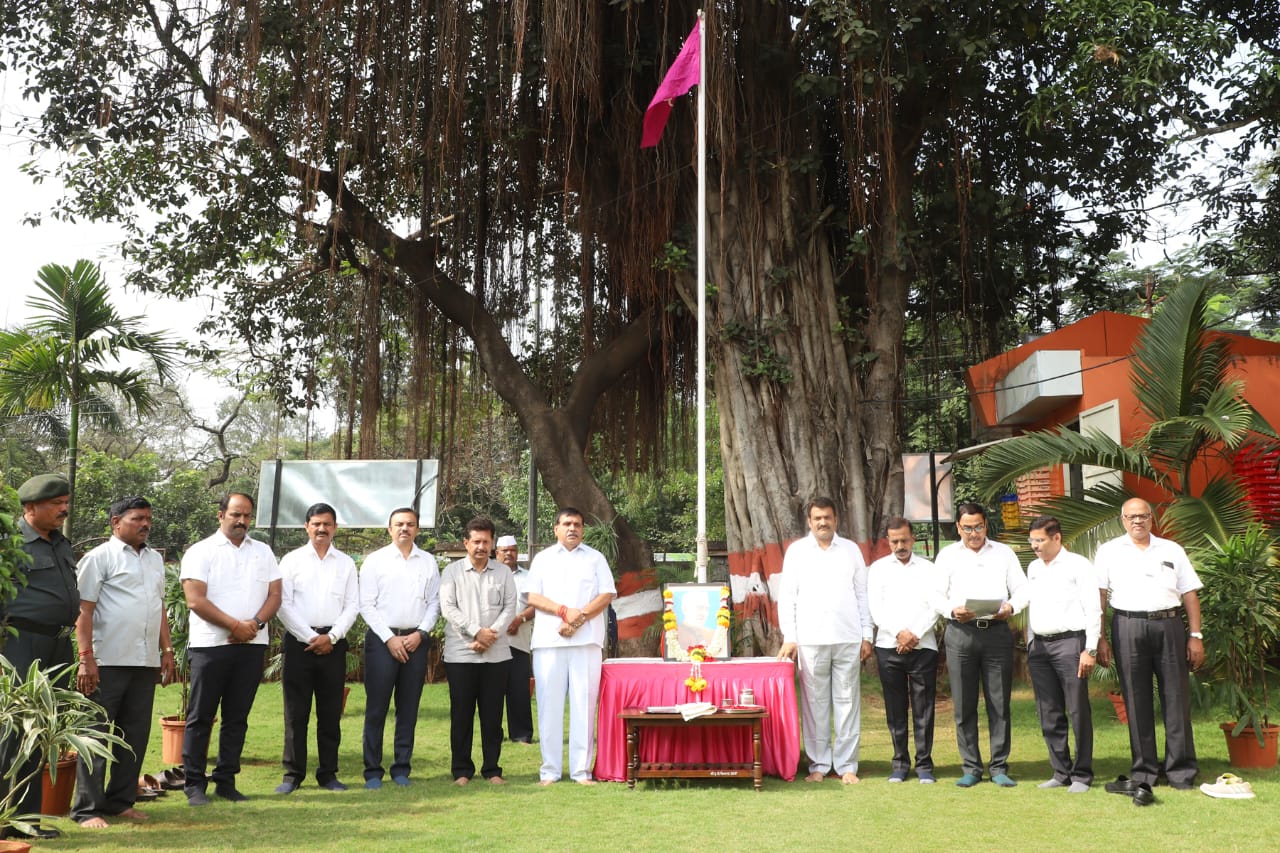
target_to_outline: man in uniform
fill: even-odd
[[[275,792],[289,795],[305,781],[307,760],[307,734],[313,696],[316,709],[316,738],[318,757],[315,779],[319,786],[333,792],[348,789],[337,777],[341,713],[346,673],[347,635],[359,612],[359,591],[355,561],[331,544],[337,527],[336,512],[328,503],[317,503],[307,509],[305,527],[310,543],[290,552],[281,560],[282,600],[279,614],[286,631],[282,641],[283,654],[282,683],[284,717],[283,779]]]
[[[76,687],[103,707],[106,721],[117,726],[126,746],[114,746],[109,777],[102,758],[90,763],[82,754],[78,760],[76,793],[70,816],[86,828],[107,828],[106,816],[115,815],[137,820],[147,817],[135,808],[140,772],[150,735],[156,682],[167,685],[175,679],[175,661],[164,602],[165,572],[162,556],[146,544],[152,522],[150,503],[144,498],[130,495],[115,502],[108,511],[113,537],[84,555],[78,566],[81,614],[76,627],[80,655]]]
[[[1153,517],[1152,506],[1138,497],[1125,502],[1121,515],[1126,534],[1104,543],[1094,555],[1103,610],[1109,601],[1113,611],[1109,646],[1104,632],[1098,646],[1104,665],[1113,653],[1128,714],[1132,765],[1130,778],[1107,784],[1109,793],[1137,794],[1139,784],[1154,786],[1163,772],[1172,788],[1183,790],[1194,788],[1198,767],[1190,716],[1189,670],[1197,668],[1205,661],[1198,590],[1203,586],[1183,549],[1177,543],[1152,535]],[[1165,754],[1163,766],[1158,758],[1152,693],[1153,679],[1160,693],[1165,731]]]
[[[53,671],[70,664],[73,657],[71,636],[79,613],[79,595],[71,546],[60,530],[70,507],[70,488],[67,479],[47,473],[27,479],[18,489],[18,499],[24,511],[18,522],[23,549],[32,559],[23,569],[28,581],[10,602],[0,602],[0,620],[17,633],[4,639],[1,649],[5,658],[14,665],[19,675],[25,675],[33,661],[40,661],[43,669]],[[14,799],[19,815],[40,813],[42,783],[38,773]],[[23,779],[40,768],[43,759],[36,757],[25,764],[15,778]],[[41,839],[57,838],[59,830],[36,825],[30,837]],[[0,744],[0,765],[7,769],[13,764],[7,757],[13,744]],[[22,835],[15,830],[10,830],[12,836]]]
[[[419,531],[418,511],[404,506],[390,513],[388,528],[392,543],[367,556],[359,574],[360,609],[368,628],[365,643],[366,708],[363,735],[364,776],[366,789],[381,789],[384,770],[382,763],[385,720],[394,694],[396,708],[391,777],[397,785],[408,786],[418,712],[427,666],[427,639],[438,617],[440,577],[435,558],[414,544]]]
[[[261,680],[268,637],[267,624],[281,606],[282,584],[279,566],[268,545],[248,536],[254,509],[252,497],[242,493],[230,493],[219,502],[219,531],[191,546],[183,557],[180,577],[190,613],[189,646],[191,688],[183,746],[185,792],[190,806],[208,806],[207,785],[211,779],[217,796],[235,803],[248,799],[235,785],[250,712]],[[221,713],[217,763],[211,776],[206,777],[209,743],[214,716]]]
[[[784,558],[778,602],[779,625],[784,639],[778,658],[797,660],[800,673],[802,728],[805,751],[810,761],[807,782],[821,782],[833,769],[845,784],[857,784],[860,731],[860,663],[872,655],[873,626],[867,598],[867,570],[859,546],[835,533],[838,520],[832,500],[817,496],[805,508],[811,534],[790,544]]]

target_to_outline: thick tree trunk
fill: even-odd
[[[730,569],[740,624],[748,627],[738,635],[740,651],[772,654],[780,643],[773,592],[785,545],[806,532],[802,507],[814,496],[829,496],[837,504],[841,533],[859,542],[869,537],[862,426],[838,313],[832,263],[825,240],[811,231],[797,231],[792,216],[792,195],[784,190],[763,202],[730,184],[721,209],[713,212],[712,231],[721,248],[710,275],[718,285],[715,304],[716,328],[723,345],[713,349],[724,471],[725,507]]]

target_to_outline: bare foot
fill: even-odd
[[[805,777],[805,781],[808,782],[820,783],[824,780],[825,774],[815,771]]]
[[[597,784],[595,780],[591,779],[580,779],[575,781],[580,785],[587,786],[593,786]]]
[[[859,777],[853,772],[847,772],[841,775],[841,780],[842,784],[849,785],[858,784],[860,781]]]
[[[554,784],[556,780],[547,779],[543,779],[538,782],[539,787],[548,787]]]
[[[460,777],[454,780],[453,784],[460,787],[465,786],[469,783],[470,779],[467,777]]]
[[[109,827],[109,823],[102,818],[95,816],[96,817],[91,817],[79,822],[79,826],[92,829],[104,829]]]
[[[495,785],[506,785],[506,780],[500,776],[495,776],[488,779],[489,783]]]
[[[130,807],[120,812],[119,816],[129,819],[142,821],[148,819],[148,816],[144,813],[134,808]]]

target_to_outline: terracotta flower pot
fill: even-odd
[[[1107,695],[1108,699],[1112,702],[1118,722],[1128,725],[1127,710],[1123,696],[1120,692],[1109,692]]]
[[[181,765],[183,761],[182,753],[186,722],[184,717],[173,715],[175,716],[163,716],[159,718],[162,730],[162,761],[168,765]]]
[[[46,767],[43,776],[43,785],[41,805],[41,813],[53,816],[61,816],[69,814],[72,796],[76,779],[76,770],[77,756],[73,752],[60,758],[57,763],[56,782],[51,779],[49,768]]]
[[[0,853],[28,853],[32,848],[31,843],[9,839],[0,839]]]
[[[1230,765],[1237,768],[1275,768],[1277,764],[1277,749],[1280,726],[1272,725],[1263,728],[1264,743],[1260,747],[1254,727],[1246,727],[1239,736],[1231,735],[1236,723],[1230,722],[1220,724],[1226,738]]]

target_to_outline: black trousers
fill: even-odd
[[[911,769],[912,763],[908,747],[907,717],[910,710],[916,747],[915,766],[917,772],[933,770],[932,751],[935,718],[934,711],[936,691],[938,652],[934,649],[918,648],[905,654],[899,654],[896,649],[876,647],[875,651],[885,706],[886,718],[893,745],[892,770],[904,772]]]
[[[1189,673],[1186,658],[1187,635],[1185,626],[1180,618],[1146,619],[1112,614],[1112,643],[1122,692],[1127,708],[1132,761],[1131,778],[1154,785],[1162,767],[1170,783],[1179,786],[1191,786],[1199,772],[1190,717]],[[1162,764],[1157,753],[1152,678],[1158,688],[1165,726],[1165,757]]]
[[[43,670],[48,671],[66,666],[73,660],[71,637],[57,638],[19,628],[18,634],[9,636],[3,647],[3,656],[14,665],[20,677],[25,676],[32,662],[41,661]],[[22,790],[14,798],[19,814],[40,814],[43,789],[41,771],[45,763],[42,756],[35,756],[23,763],[15,778],[16,784]],[[0,768],[6,771],[13,765],[18,743],[15,737],[0,742]],[[11,790],[8,784],[0,781],[0,792]],[[62,685],[69,688],[75,686],[69,682]]]
[[[506,691],[506,712],[508,736],[513,740],[532,741],[534,733],[530,683],[532,676],[532,659],[530,653],[512,648]]]
[[[308,727],[314,697],[316,713],[316,737],[318,756],[315,778],[318,784],[324,784],[336,778],[341,735],[340,724],[346,669],[345,662],[348,643],[345,638],[338,641],[329,654],[319,655],[305,651],[306,645],[287,632],[283,640],[282,690],[284,719],[283,780],[300,786],[307,776],[307,749]]]
[[[1085,637],[1081,634],[1047,641],[1034,636],[1028,650],[1028,662],[1039,718],[1055,780],[1063,783],[1078,782],[1091,785],[1093,779],[1092,760],[1094,735],[1088,689],[1088,679],[1079,677],[1079,660],[1085,644]],[[1075,732],[1076,747],[1074,760],[1070,748],[1069,728]]]
[[[248,719],[262,675],[266,646],[262,644],[232,644],[223,646],[189,648],[191,684],[183,746],[183,757],[186,789],[204,791],[210,779],[217,786],[233,786],[239,771]],[[221,716],[217,761],[213,773],[206,777],[209,744],[214,717]]]
[[[510,661],[491,663],[446,663],[450,701],[450,719],[451,769],[453,778],[471,778],[476,773],[472,753],[475,717],[478,709],[482,750],[481,774],[486,779],[503,775],[499,764],[503,739],[503,705],[507,687]]]
[[[100,666],[99,671],[99,688],[90,698],[102,706],[105,720],[115,724],[128,747],[117,746],[112,749],[112,763],[108,774],[105,761],[100,758],[90,764],[82,754],[77,763],[77,784],[70,815],[77,822],[93,817],[116,815],[132,807],[136,801],[139,777],[150,735],[158,667]]]
[[[1007,773],[1011,739],[1010,698],[1012,683],[1013,637],[1005,621],[994,621],[986,628],[978,628],[975,624],[950,621],[946,625],[945,639],[959,750],[964,772],[982,778],[983,766],[979,736],[977,707],[980,687],[986,704],[991,753],[989,771],[991,777]]]
[[[427,643],[422,643],[403,665],[393,658],[382,640],[373,631],[367,631],[365,645],[365,671],[366,705],[363,735],[364,779],[380,778],[384,775],[383,760],[383,741],[386,718],[393,696],[396,703],[392,764],[390,768],[391,777],[408,776],[410,772],[418,712],[427,666]]]

